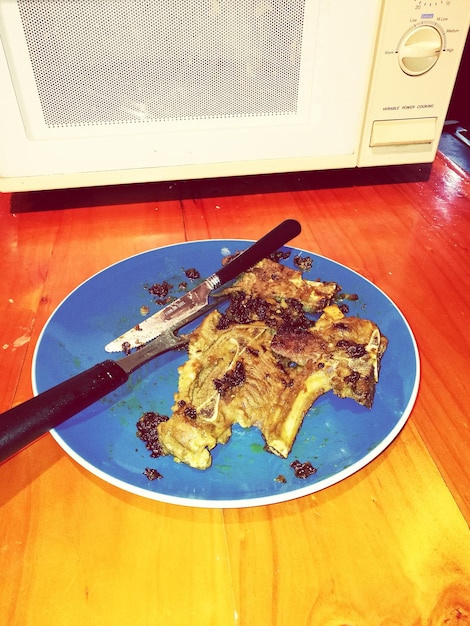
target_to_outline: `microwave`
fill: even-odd
[[[0,191],[21,191],[330,169],[433,162],[469,29],[470,5],[469,0],[188,0],[178,3],[171,0],[0,0]]]

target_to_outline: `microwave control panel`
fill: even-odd
[[[386,0],[383,5],[364,123],[364,131],[359,156],[359,166],[432,161],[437,149],[470,24],[470,3],[466,0]]]

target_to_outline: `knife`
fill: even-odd
[[[300,232],[300,224],[295,220],[286,220],[224,266],[212,274],[199,285],[183,296],[177,299],[150,317],[144,320],[106,345],[104,349],[108,352],[120,352],[140,347],[164,332],[169,325],[184,320],[187,314],[204,308],[209,302],[209,297],[211,293],[227,283],[277,249]]]
[[[189,335],[178,335],[176,331],[202,315],[214,309],[220,301],[208,303],[206,296],[217,283],[214,279],[207,283],[207,278],[204,282],[207,294],[202,296],[206,301],[203,305],[199,299],[200,291],[194,299],[187,298],[191,292],[182,297],[184,312],[180,314],[180,305],[175,309],[174,302],[169,306],[171,313],[162,326],[162,320],[158,319],[160,333],[155,338],[139,349],[117,360],[107,359],[61,383],[16,406],[0,415],[0,462],[4,461],[48,431],[52,429],[124,384],[135,370],[160,354],[185,345],[189,340]],[[212,275],[217,277],[221,285],[231,280],[270,254],[300,233],[301,228],[299,222],[290,219],[284,221],[224,267]],[[164,308],[157,315],[163,314]]]

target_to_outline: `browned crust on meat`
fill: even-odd
[[[188,360],[179,368],[179,383],[171,418],[157,425],[159,441],[165,454],[173,455],[176,460],[200,469],[208,468],[212,461],[210,452],[216,445],[228,442],[234,423],[246,428],[254,426],[260,429],[268,450],[283,457],[288,456],[306,413],[318,397],[331,390],[340,398],[349,397],[367,408],[372,406],[382,357],[388,342],[373,322],[356,317],[346,317],[336,304],[330,304],[339,288],[335,283],[323,283],[303,280],[300,273],[272,261],[265,260],[243,275],[226,293],[231,293],[237,302],[227,314],[213,311],[192,334],[189,344]],[[304,317],[304,311],[321,310],[322,316],[315,322]]]

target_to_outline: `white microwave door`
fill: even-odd
[[[178,4],[171,0],[83,0],[76,2],[57,0],[0,0],[0,21],[4,55],[0,55],[0,72],[5,112],[0,133],[11,140],[8,154],[0,150],[1,176],[33,176],[94,171],[181,167],[194,165],[318,157],[328,166],[328,157],[344,156],[344,165],[355,165],[382,1],[306,0],[187,0]]]

